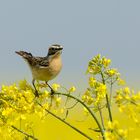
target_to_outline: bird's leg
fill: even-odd
[[[52,87],[48,84],[48,81],[45,81],[46,85],[51,89],[51,98],[50,107],[49,108],[53,107],[52,106],[52,104],[54,96],[54,91]]]
[[[47,81],[45,82],[47,85],[51,90],[51,95],[55,94],[54,93],[54,90],[52,88],[48,83]]]
[[[34,97],[39,97],[39,95],[35,85],[35,79],[33,79],[32,82],[33,86],[35,90],[34,95],[36,96]]]

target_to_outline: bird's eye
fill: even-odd
[[[50,48],[49,50],[54,50],[54,48]]]

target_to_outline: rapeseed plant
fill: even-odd
[[[57,119],[64,123],[85,137],[90,140],[98,139],[109,140],[128,140],[129,138],[130,129],[129,126],[125,127],[125,128],[121,126],[119,120],[117,120],[113,114],[114,103],[117,105],[119,112],[124,114],[129,118],[138,126],[140,126],[140,92],[135,92],[127,86],[124,87],[125,81],[121,79],[120,74],[116,68],[111,68],[111,60],[105,57],[103,57],[99,54],[89,61],[87,72],[89,78],[88,82],[88,86],[84,93],[80,97],[72,93],[77,91],[75,85],[67,89],[58,84],[53,84],[52,87],[55,92],[54,92],[53,96],[45,84],[37,82],[36,87],[39,93],[39,97],[34,97],[34,90],[30,84],[25,80],[20,81],[18,84],[13,84],[9,86],[3,85],[1,86],[0,95],[0,133],[1,139],[5,139],[9,140],[16,139],[22,139],[26,140],[30,138],[31,139],[37,140],[36,136],[37,135],[33,134],[31,122],[27,122],[29,117],[37,116],[39,120],[44,120],[48,114],[52,115]],[[97,135],[92,138],[88,135],[83,132],[78,128],[67,122],[67,118],[69,115],[70,110],[74,108],[78,104],[80,104],[86,117],[91,116],[96,123],[97,127],[91,128]],[[25,127],[17,127],[17,123],[24,121],[25,123]],[[113,93],[112,89],[115,83],[119,88]],[[61,115],[65,116],[63,119]],[[107,109],[107,113],[103,113],[106,111]],[[136,140],[139,138],[134,138]],[[58,90],[61,89],[61,92]]]

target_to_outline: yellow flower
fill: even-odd
[[[125,99],[130,100],[131,100],[131,97],[129,95],[125,95]]]
[[[115,96],[116,102],[120,102],[123,98],[122,95],[119,94]]]
[[[10,115],[13,111],[13,109],[11,108],[7,108],[3,110],[2,113],[3,116],[7,116]]]
[[[88,97],[87,100],[87,104],[89,105],[93,103],[94,99],[92,97]]]
[[[44,109],[39,111],[38,110],[37,114],[40,118],[41,120],[45,118],[46,113]]]
[[[50,94],[46,89],[44,92],[44,96],[47,98],[48,98]]]
[[[46,103],[44,104],[43,105],[44,110],[45,109],[49,109],[49,105],[50,104]]]
[[[23,90],[31,89],[31,87],[27,82],[25,79],[23,81],[22,79],[19,83],[19,88]]]
[[[94,77],[90,77],[89,80],[89,84],[91,88],[95,86],[96,80]]]
[[[105,136],[106,140],[117,140],[115,136],[110,132],[105,132]]]
[[[55,92],[56,90],[57,92],[58,88],[60,88],[60,85],[58,84],[53,84],[52,87]]]
[[[136,94],[132,95],[132,100],[136,101],[134,100],[140,100],[140,92],[139,92]]]
[[[106,74],[111,77],[119,73],[117,71],[116,69],[109,69],[111,70],[108,70],[107,69]]]
[[[22,114],[20,116],[21,121],[22,120],[26,120],[26,116]]]
[[[122,104],[119,108],[120,113],[121,112],[124,112],[125,108],[124,104],[123,106]]]
[[[91,97],[89,92],[87,90],[83,96],[82,95],[82,100],[88,104],[89,105],[93,103],[94,99]]]
[[[60,109],[60,113],[63,114],[64,113],[66,108],[64,107]]]
[[[92,68],[94,74],[98,74],[101,70],[101,67],[97,66],[93,67]]]
[[[104,57],[102,59],[102,63],[105,68],[109,66],[111,62],[111,60]]]
[[[27,83],[27,81],[25,80],[23,80],[19,82],[19,85],[20,89],[24,89],[22,90],[26,89]]]
[[[112,123],[110,120],[107,124],[107,130],[111,131],[109,130],[115,130],[116,129],[117,130],[119,125],[118,121],[114,120]]]
[[[98,87],[95,89],[98,94],[103,97],[105,97],[105,96],[107,89],[106,85],[105,85],[101,83],[100,83]]]
[[[118,77],[117,83],[118,81],[118,85],[125,85],[125,81],[123,79],[119,78]]]
[[[76,89],[73,85],[69,90],[70,93],[75,92]]]
[[[61,97],[59,97],[55,98],[56,107],[57,106],[59,106],[61,102]]]
[[[113,130],[113,126],[112,122],[109,121],[107,125],[107,129],[109,130]]]
[[[122,138],[126,138],[128,134],[128,131],[127,130],[119,129],[118,130],[119,137],[120,135]]]
[[[99,55],[95,56],[98,60],[99,59],[101,58],[101,54],[97,54]]]
[[[125,87],[123,90],[124,93],[126,94],[130,94],[130,90],[129,87]]]

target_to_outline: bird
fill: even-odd
[[[48,84],[48,80],[49,81],[55,78],[60,72],[62,68],[62,60],[61,56],[63,48],[64,47],[58,44],[53,44],[48,48],[48,52],[46,56],[44,57],[38,57],[34,56],[30,53],[25,51],[15,51],[15,53],[21,56],[27,63],[31,71],[33,79],[32,80],[32,84],[35,90],[35,97],[39,97],[39,94],[36,88],[35,83],[36,80],[42,81],[46,81],[45,82],[51,90],[51,94],[55,93],[54,92],[54,91],[50,85]]]

